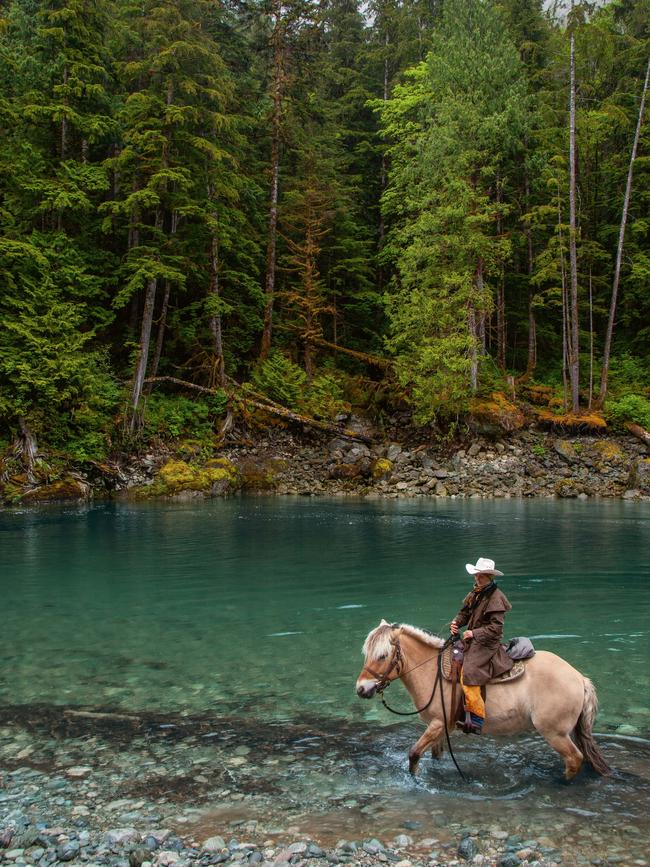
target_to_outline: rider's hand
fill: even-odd
[[[473,634],[472,630],[466,630],[463,637],[465,638],[463,639],[469,639],[473,638]]]
[[[459,628],[455,620],[451,622],[450,626],[450,630],[452,634],[457,635],[459,630]]]

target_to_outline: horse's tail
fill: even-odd
[[[598,700],[594,685],[588,678],[584,678],[584,700],[582,710],[573,732],[573,739],[585,758],[596,772],[602,775],[608,775],[611,771],[593,736],[593,725],[598,709]]]

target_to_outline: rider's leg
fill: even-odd
[[[469,685],[464,682],[462,671],[461,674],[461,683],[463,690],[465,702],[466,718],[463,727],[465,731],[480,734],[485,718],[485,704],[481,692],[481,687],[477,685]]]

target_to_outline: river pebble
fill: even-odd
[[[445,803],[432,799],[427,817],[387,820],[384,800],[360,789],[354,799],[335,787],[341,767],[339,754],[330,746],[320,751],[309,746],[292,756],[293,762],[280,761],[277,729],[266,745],[234,745],[241,734],[211,738],[177,733],[183,721],[178,719],[167,728],[113,740],[99,736],[58,738],[0,723],[0,859],[17,867],[56,867],[57,863],[103,867],[210,867],[215,864],[254,865],[379,865],[421,867],[432,865],[491,867],[545,867],[557,865],[637,864],[642,867],[646,859],[644,835],[629,817],[615,840],[604,833],[595,838],[593,817],[561,812],[562,822],[520,824],[507,810],[500,824],[480,823],[481,812],[474,811],[461,822],[451,820]],[[345,834],[356,827],[359,837],[333,837],[331,828],[323,833],[309,816],[332,817],[331,824]],[[311,801],[306,802],[299,787],[301,774],[317,781]],[[15,762],[14,756],[25,749],[35,768]],[[279,760],[263,775],[260,770],[266,758]],[[228,764],[234,756],[245,760],[241,767]],[[265,791],[282,774],[280,787]],[[255,764],[245,758],[255,750]]]

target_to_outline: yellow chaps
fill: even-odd
[[[461,683],[464,693],[466,710],[480,718],[485,719],[485,704],[481,692],[481,687],[466,685],[463,680],[463,674],[461,669]]]

